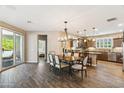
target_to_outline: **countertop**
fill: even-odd
[[[104,52],[111,53],[123,53],[121,52],[115,52],[103,51],[87,51],[85,52],[94,53],[100,53]]]

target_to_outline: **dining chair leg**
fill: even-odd
[[[49,71],[52,71],[53,70],[53,66],[50,65],[49,67]]]
[[[81,73],[82,81],[83,79],[83,71],[82,69]]]
[[[58,73],[58,69],[56,68],[54,68],[54,71],[57,76]]]
[[[51,71],[51,66],[49,66],[49,71]]]
[[[60,76],[62,80],[63,78],[63,69],[60,69]]]
[[[60,68],[59,72],[60,70],[60,75],[62,75],[62,70]]]
[[[87,70],[85,70],[85,75],[87,78]]]
[[[64,71],[62,70],[64,69],[61,69],[61,74],[63,79],[63,77]]]

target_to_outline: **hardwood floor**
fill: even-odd
[[[83,82],[80,78],[80,73],[76,72],[74,73],[77,73],[76,76],[71,77],[67,74],[64,74],[64,75],[63,79],[61,76],[57,75],[56,75],[52,72],[49,71],[49,67],[47,63],[42,62],[38,64],[23,64],[11,69],[5,71],[0,73],[0,87],[3,88],[9,87],[20,88],[57,88],[90,88],[94,87],[95,88],[99,87],[101,88],[108,87],[106,88],[117,87],[124,87],[124,72],[122,72],[122,66],[123,65],[109,62],[98,61],[98,63],[97,67],[89,67],[88,70],[88,77],[83,79]]]

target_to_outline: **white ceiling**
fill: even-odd
[[[104,34],[109,33],[118,32],[122,29],[124,29],[124,25],[120,27],[118,27],[118,24],[124,24],[124,6],[120,6],[114,5],[106,6],[96,5],[98,6],[86,5],[80,5],[82,6],[77,5],[71,6],[73,5],[67,6],[63,6],[59,5],[57,6],[51,5],[53,6],[41,5],[42,6],[34,5],[29,5],[23,6],[25,5],[18,6],[20,5],[2,6],[1,4],[0,9],[0,20],[4,21],[12,25],[14,25],[23,29],[27,31],[64,31],[64,21],[67,20],[68,22],[67,26],[68,30],[69,33],[73,33],[76,34],[78,30],[79,31],[84,31],[82,30],[87,29],[87,33],[90,35],[92,35],[93,29],[91,28],[95,27],[99,30],[94,33],[99,34]],[[117,19],[118,20],[111,22],[109,22],[105,21],[109,18],[116,17]],[[33,23],[27,23],[27,21],[31,21]]]

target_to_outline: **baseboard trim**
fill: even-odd
[[[10,67],[5,68],[0,71],[0,73],[4,71],[8,70],[17,66],[24,64],[24,62]]]
[[[38,62],[36,63],[29,62],[25,62],[25,64],[38,64]]]
[[[32,61],[25,61],[25,63],[36,63],[36,64],[40,62]]]

